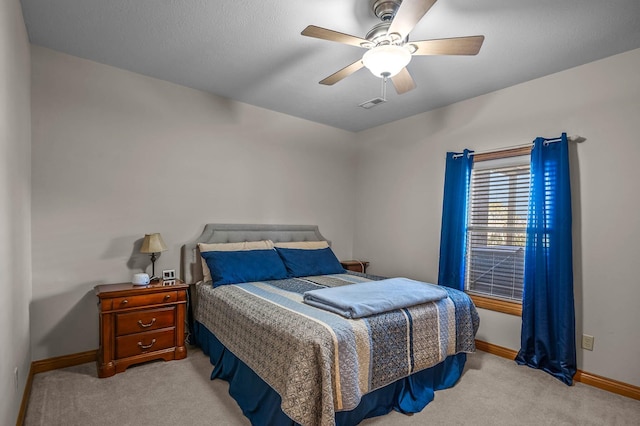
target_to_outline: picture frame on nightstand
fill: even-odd
[[[163,280],[167,281],[176,279],[175,270],[171,269],[173,270],[163,270]]]

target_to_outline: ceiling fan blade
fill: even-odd
[[[392,76],[392,81],[397,93],[399,94],[403,94],[415,88],[416,84],[408,71],[406,67],[393,77]]]
[[[358,59],[357,61],[347,66],[319,82],[321,84],[328,85],[332,85],[345,78],[362,68],[364,66],[361,59]]]
[[[429,10],[437,0],[403,0],[388,30],[388,34],[395,33],[400,34],[402,40],[412,31],[415,26]]]
[[[413,41],[408,44],[413,45],[418,49],[412,54],[417,55],[475,55],[479,52],[484,40],[484,36],[480,35],[478,36],[474,36],[440,39],[417,41]]]
[[[301,33],[302,35],[345,44],[352,45],[358,47],[362,47],[362,43],[370,43],[365,39],[361,38],[347,34],[342,33],[313,25],[308,25]]]

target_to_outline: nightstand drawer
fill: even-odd
[[[170,327],[174,326],[175,322],[175,306],[148,310],[143,310],[119,314],[116,315],[116,336],[119,336]]]
[[[175,346],[175,328],[167,328],[146,332],[133,334],[125,336],[116,337],[116,358],[125,358],[131,356],[147,353]]]
[[[349,271],[359,272],[362,273],[366,273],[366,270],[369,265],[369,261],[352,260],[348,260],[346,261],[342,261],[340,262],[342,267]]]
[[[113,309],[121,309],[144,306],[176,302],[178,299],[178,293],[174,290],[169,292],[155,293],[143,295],[139,295],[126,297],[113,298]]]

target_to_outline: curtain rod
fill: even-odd
[[[512,149],[522,148],[530,146],[531,148],[534,144],[535,140],[532,142],[509,146],[505,147],[486,150],[469,152],[469,155],[473,155],[480,154],[497,152],[504,151]],[[585,140],[584,138],[578,135],[572,135],[567,137],[567,140],[571,142],[581,142]],[[555,143],[561,141],[563,137],[556,137],[558,138],[545,139],[545,143]],[[455,159],[462,157],[464,154],[460,153],[458,154],[454,154],[453,157]]]

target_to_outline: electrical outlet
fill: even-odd
[[[582,339],[582,348],[588,350],[593,351],[594,343],[594,336],[583,334]]]
[[[19,372],[18,367],[14,367],[14,383],[16,391],[18,390],[19,384]]]

